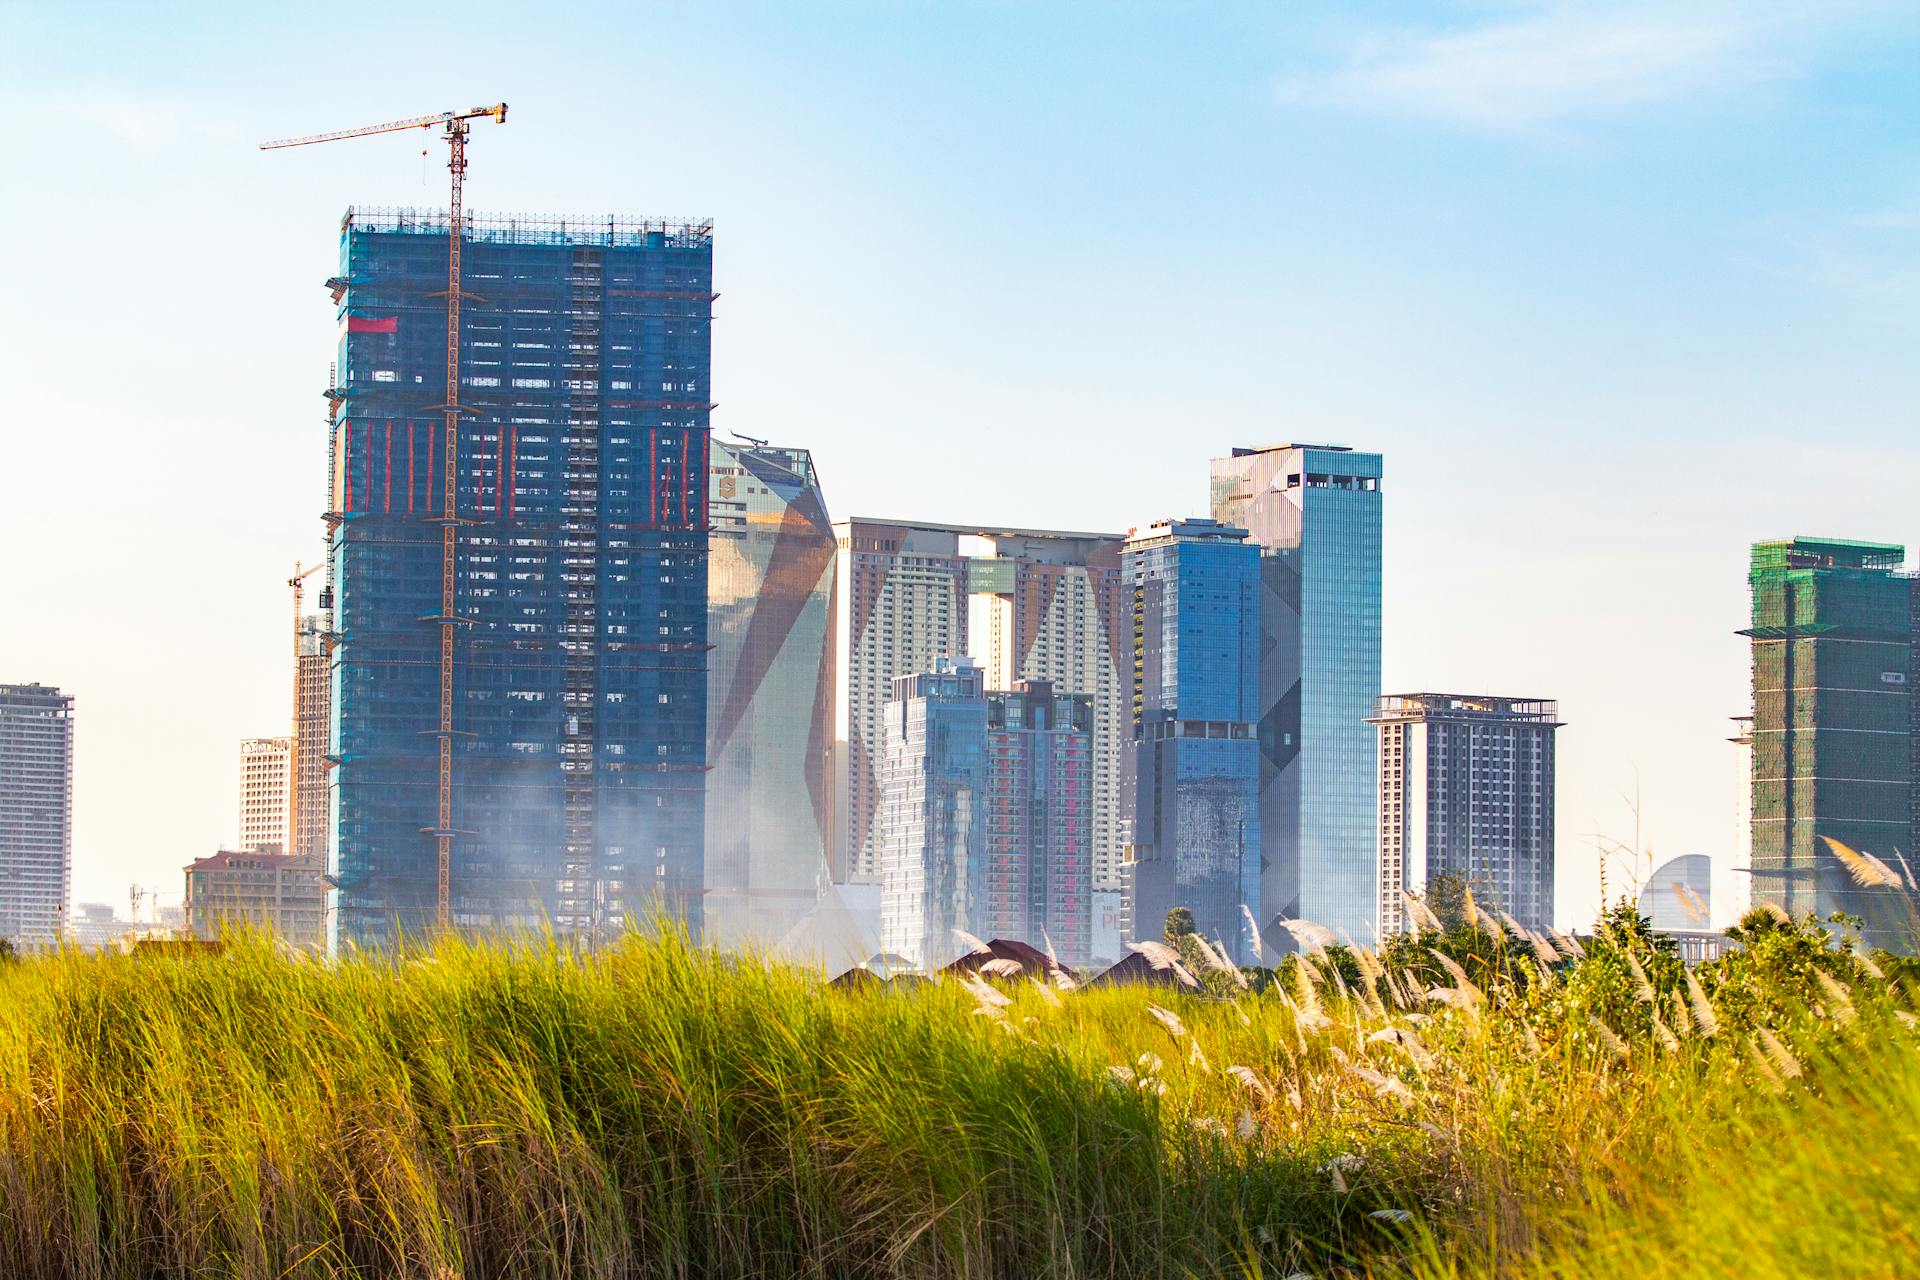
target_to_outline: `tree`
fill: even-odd
[[[1183,906],[1176,906],[1167,913],[1164,924],[1164,939],[1168,945],[1179,948],[1183,938],[1198,932],[1196,921],[1190,909]]]
[[[1822,921],[1810,915],[1801,920],[1783,919],[1762,905],[1749,910],[1726,934],[1738,946],[1700,967],[1697,975],[1710,991],[1716,1011],[1726,1023],[1743,1030],[1756,1025],[1783,1026],[1827,996],[1816,975],[1822,973],[1849,985],[1865,982],[1868,975],[1856,958],[1855,936],[1860,926],[1860,919],[1835,912]]]
[[[1461,873],[1448,871],[1429,877],[1421,898],[1441,924],[1443,931],[1451,932],[1465,927],[1465,896],[1469,886],[1468,878]]]

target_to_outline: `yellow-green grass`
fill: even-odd
[[[1057,992],[1026,982],[843,994],[804,971],[701,950],[669,932],[581,956],[553,944],[465,945],[323,965],[241,937],[219,955],[38,957],[0,966],[0,1276],[1270,1276],[1354,1274],[1902,1274],[1893,1258],[1919,1195],[1920,1073],[1901,991],[1844,968],[1846,999],[1790,991],[1776,1055],[1732,1010],[1713,1035],[1669,1012],[1657,1034],[1617,1002],[1597,960],[1526,985],[1413,979],[1347,985],[1294,968],[1257,996],[1214,973],[1215,998],[1140,989]],[[1656,1008],[1681,991],[1676,969],[1653,967]]]

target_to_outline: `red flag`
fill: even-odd
[[[397,332],[397,317],[372,317],[348,316],[347,330],[350,334],[357,333],[379,333],[392,334]]]

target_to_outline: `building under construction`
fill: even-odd
[[[551,928],[579,935],[661,906],[700,927],[706,713],[708,462],[712,242],[710,222],[466,216],[457,386],[448,388],[448,216],[438,211],[349,210],[341,226],[339,275],[329,283],[339,315],[339,344],[332,400],[329,580],[333,593],[330,866],[338,888],[337,933],[365,944],[432,927],[436,913],[444,523],[454,520],[450,924],[465,929]],[[459,406],[455,509],[444,510],[447,404]]]
[[[1920,820],[1915,782],[1916,581],[1901,571],[1905,550],[1896,545],[1801,537],[1754,544],[1751,558],[1752,624],[1741,633],[1752,641],[1753,686],[1751,827],[1752,900],[1780,907],[1797,918],[1841,912],[1864,919],[1869,942],[1900,950],[1913,949],[1909,895],[1898,887],[1860,885],[1822,837],[1874,854],[1901,876]]]

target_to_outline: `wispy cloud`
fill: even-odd
[[[1279,86],[1283,99],[1436,119],[1470,127],[1515,130],[1534,129],[1802,75],[1808,42],[1825,25],[1855,12],[1844,0],[1822,5],[1751,0],[1747,3],[1555,3],[1475,26],[1451,29],[1375,28],[1357,33],[1327,65],[1287,74]]]
[[[1871,302],[1890,304],[1902,318],[1910,317],[1913,301],[1920,296],[1920,187],[1905,199],[1877,209],[1845,215],[1799,228],[1787,227],[1779,234],[1786,251],[1770,260],[1769,268],[1789,278]]]

